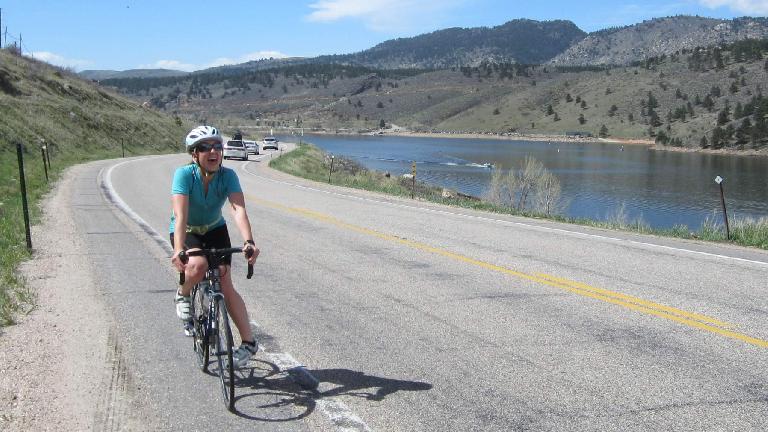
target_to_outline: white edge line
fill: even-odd
[[[170,244],[170,240],[161,235],[127,205],[122,199],[114,188],[112,182],[111,178],[113,170],[119,166],[133,162],[141,161],[148,158],[144,158],[128,160],[111,166],[107,171],[102,180],[103,189],[108,196],[108,199],[129,217],[133,220],[162,247],[171,255],[172,251]]]
[[[254,177],[302,189],[363,201],[431,213],[448,215],[509,225],[514,225],[529,228],[560,233],[577,236],[637,245],[648,247],[724,259],[767,266],[768,262],[748,259],[681,248],[633,240],[586,233],[559,228],[555,228],[505,220],[446,211],[395,203],[368,198],[360,197],[348,194],[314,188],[285,181],[272,179],[246,170],[246,166],[252,162],[248,162],[241,165],[241,170]]]

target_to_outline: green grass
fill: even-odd
[[[686,226],[677,226],[667,229],[653,228],[641,219],[629,220],[623,208],[619,208],[604,221],[567,217],[560,215],[546,215],[499,206],[480,200],[461,197],[443,198],[442,189],[417,182],[415,197],[422,200],[453,206],[489,212],[549,220],[599,228],[687,239],[695,239],[716,242],[728,242],[725,226],[714,217],[707,219],[697,231],[692,231]],[[411,180],[400,177],[386,177],[383,173],[366,170],[355,163],[343,158],[335,158],[334,163],[334,170],[331,176],[331,184],[406,197],[411,197]],[[271,161],[269,166],[292,175],[320,182],[327,183],[330,166],[330,157],[317,147],[305,143],[293,151]],[[768,250],[768,217],[759,220],[747,219],[730,219],[730,242],[739,245]]]
[[[177,152],[181,150],[181,140],[188,127],[170,116],[143,108],[136,103],[79,78],[64,70],[0,50],[0,170],[4,175],[0,177],[0,326],[12,324],[18,315],[32,309],[35,303],[34,296],[18,273],[18,264],[31,258],[31,251],[27,251],[17,157],[16,142],[22,143],[25,177],[31,224],[39,223],[41,214],[40,203],[66,168],[83,162],[122,157],[124,150],[126,157],[135,155]],[[50,151],[51,168],[46,182],[41,153],[42,139]],[[35,243],[44,239],[33,239],[33,250],[46,245]]]

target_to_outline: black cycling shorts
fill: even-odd
[[[216,248],[218,249],[231,247],[231,243],[226,224],[221,226],[222,227],[215,228],[201,235],[192,233],[187,233],[184,247],[187,249],[199,248],[206,249]],[[231,255],[227,255],[224,259],[224,263],[231,266]],[[174,246],[174,234],[170,232],[170,237],[171,245]]]

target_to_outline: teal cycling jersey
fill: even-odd
[[[172,195],[180,194],[188,196],[189,204],[187,222],[187,232],[201,234],[226,224],[222,215],[222,207],[231,193],[243,192],[238,177],[233,169],[220,167],[209,184],[207,193],[205,192],[202,180],[202,174],[197,164],[188,164],[176,170],[173,178],[172,189]],[[172,211],[170,227],[171,234],[175,231],[175,215]]]

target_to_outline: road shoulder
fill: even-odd
[[[91,275],[85,243],[72,215],[79,203],[74,194],[79,189],[78,182],[93,180],[94,191],[97,186],[89,171],[93,172],[92,163],[69,168],[43,203],[43,221],[32,228],[34,257],[19,267],[20,274],[36,298],[36,306],[29,314],[18,317],[18,324],[2,329],[0,337],[0,431],[41,430],[91,430],[95,428],[110,429],[112,403],[109,399],[110,387],[120,385],[112,318]]]

